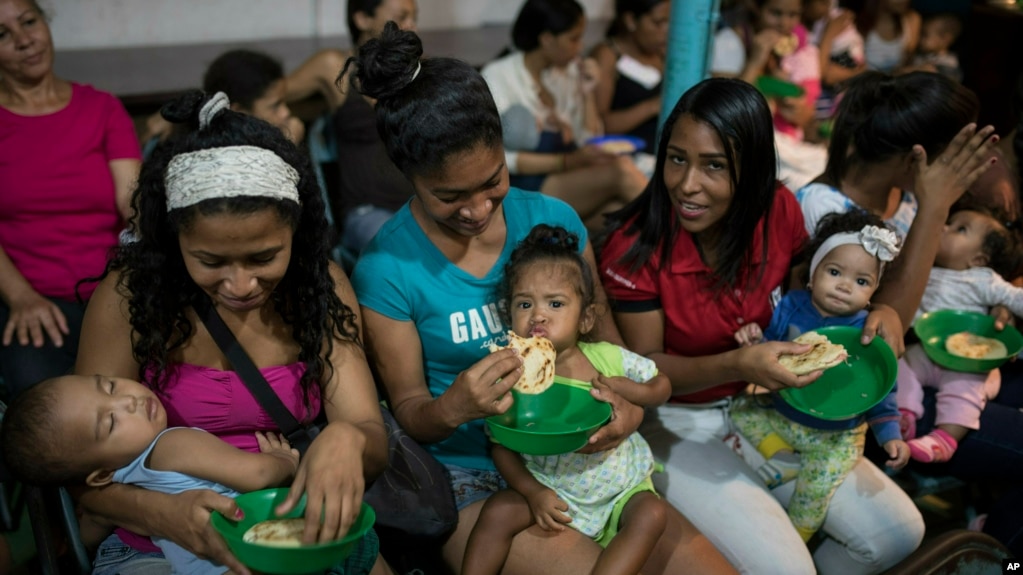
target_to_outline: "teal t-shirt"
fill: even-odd
[[[427,385],[434,398],[441,395],[459,374],[486,355],[491,344],[505,345],[508,326],[503,323],[499,309],[506,304],[497,300],[497,289],[510,254],[535,225],[542,223],[564,227],[579,236],[581,249],[585,249],[587,232],[575,211],[563,201],[512,187],[502,203],[508,235],[501,255],[485,277],[477,278],[454,265],[431,243],[412,215],[407,203],[380,230],[361,255],[351,279],[360,304],[391,319],[414,322],[420,337]],[[462,425],[444,441],[427,446],[442,463],[476,469],[493,469],[482,419]]]

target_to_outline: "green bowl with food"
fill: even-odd
[[[232,553],[245,565],[262,573],[285,575],[297,575],[319,573],[343,562],[375,523],[375,511],[364,502],[360,513],[346,535],[339,540],[309,545],[301,545],[301,524],[306,505],[305,495],[292,511],[281,517],[275,516],[274,509],[287,498],[288,488],[277,488],[257,491],[240,495],[234,500],[244,514],[244,519],[234,521],[215,511],[211,516],[212,525],[224,539]],[[250,541],[257,533],[262,542]]]
[[[842,345],[848,354],[845,361],[825,370],[817,380],[801,388],[785,388],[779,392],[788,404],[802,412],[826,420],[844,420],[863,413],[884,399],[893,388],[897,373],[897,360],[890,347],[879,337],[875,337],[867,346],[861,343],[862,328],[843,326],[832,326],[813,330],[826,336],[831,343]]]
[[[555,383],[540,394],[527,394],[512,390],[514,403],[506,413],[486,418],[493,439],[510,450],[529,455],[557,455],[575,451],[585,446],[592,434],[611,418],[611,406],[592,397],[588,384],[568,383],[560,378],[555,378]]]
[[[998,367],[1018,354],[1023,350],[1023,336],[1014,326],[1007,326],[999,331],[994,328],[995,318],[985,314],[955,310],[940,310],[924,314],[914,323],[914,329],[927,356],[937,364],[947,369],[960,372],[983,373]]]

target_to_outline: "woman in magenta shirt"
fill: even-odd
[[[45,16],[34,0],[0,0],[0,245],[0,371],[11,396],[42,379],[69,371],[75,359],[83,309],[76,301],[76,282],[103,273],[108,251],[117,244],[118,235],[130,213],[130,192],[138,172],[140,152],[131,120],[115,96],[59,78],[53,73],[54,47]],[[85,285],[79,295],[88,300],[91,287]]]

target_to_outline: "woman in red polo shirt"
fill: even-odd
[[[732,452],[737,443],[724,441],[733,429],[729,417],[730,400],[751,381],[770,389],[804,386],[820,376],[820,372],[795,377],[776,362],[779,354],[806,352],[810,347],[787,342],[771,342],[739,349],[732,334],[749,321],[768,325],[774,304],[789,284],[791,263],[807,238],[800,209],[791,193],[777,182],[770,110],[760,93],[743,81],[716,78],[702,82],[684,94],[665,123],[653,179],[641,197],[611,217],[611,232],[602,250],[600,271],[624,339],[630,348],[655,360],[675,388],[674,401],[647,418],[642,431],[666,470],[657,489],[699,527],[740,571],[758,573],[872,573],[893,565],[914,550],[923,536],[923,520],[909,497],[872,464],[862,459],[835,495],[823,531],[827,536],[812,555],[793,527],[783,507],[792,493],[791,482],[770,492],[750,466]],[[901,330],[896,314],[888,308],[869,317],[864,335],[894,334],[893,344],[900,346]],[[755,464],[756,450],[747,448],[742,455]]]

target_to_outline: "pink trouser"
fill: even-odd
[[[908,410],[920,418],[923,414],[924,386],[937,389],[937,400],[935,425],[954,424],[973,430],[979,429],[980,414],[989,398],[995,397],[1000,389],[1001,377],[998,368],[986,373],[969,373],[952,371],[939,366],[928,358],[921,345],[915,344],[908,347],[906,353],[898,362],[897,389],[898,408]]]

